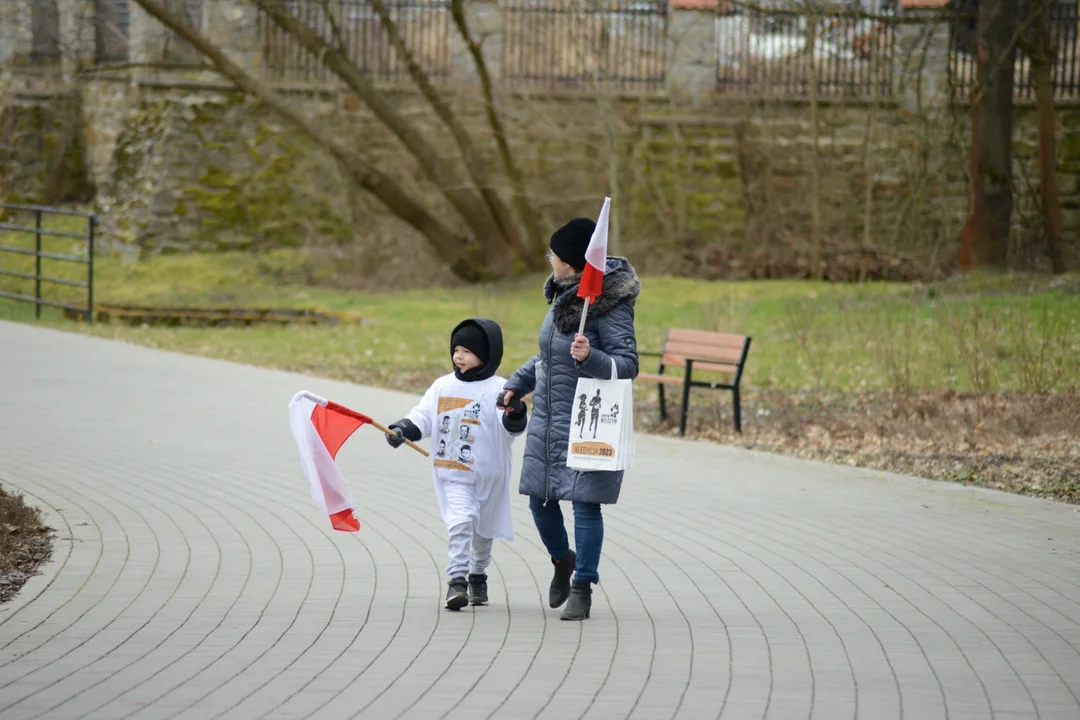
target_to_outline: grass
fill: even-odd
[[[745,380],[748,388],[917,391],[922,390],[1057,392],[1075,390],[1080,372],[1080,278],[1044,279],[978,277],[936,288],[894,284],[845,285],[799,281],[712,282],[670,277],[646,277],[635,315],[640,348],[658,351],[667,328],[677,326],[748,334],[754,338]],[[42,322],[152,346],[416,391],[448,367],[448,331],[465,316],[486,315],[503,325],[507,350],[502,372],[508,375],[536,351],[538,326],[546,310],[539,276],[478,288],[423,289],[383,293],[337,290],[320,285],[333,270],[302,250],[281,250],[257,254],[236,253],[160,256],[140,263],[115,255],[99,255],[95,269],[95,300],[102,303],[153,305],[316,307],[359,314],[366,322],[354,327],[162,328],[99,324],[89,327],[60,319],[58,311],[45,311]],[[84,266],[44,259],[43,273],[74,279],[86,271]],[[0,299],[0,319],[32,320],[31,305]],[[85,303],[84,290],[50,285],[46,297],[79,305]],[[32,257],[0,255],[0,267],[32,273]],[[0,277],[0,288],[33,295],[32,281]],[[46,251],[73,252],[71,240],[46,239]],[[32,247],[32,236],[9,237],[2,244]]]
[[[729,393],[694,392],[690,436],[796,455],[1080,502],[1080,278],[974,275],[932,286],[884,283],[849,285],[797,281],[719,282],[646,276],[635,314],[639,345],[645,351],[658,351],[669,326],[749,334],[754,338],[744,381],[744,434],[731,433]],[[506,377],[537,351],[537,331],[547,308],[541,292],[542,275],[486,286],[367,292],[332,288],[338,267],[301,249],[255,254],[162,256],[138,262],[105,253],[96,260],[95,291],[98,302],[143,305],[316,307],[361,315],[363,324],[319,327],[178,328],[74,323],[46,310],[42,324],[161,348],[415,392],[449,369],[449,331],[464,317],[480,315],[495,319],[504,327],[506,352],[501,372]],[[642,431],[672,433],[672,425],[657,422],[654,388],[641,386],[636,410]],[[0,318],[34,323],[32,305],[0,300]],[[74,279],[83,267],[45,260],[44,272]],[[27,293],[27,281],[0,277],[0,288]],[[49,297],[80,303],[78,290],[59,287]],[[0,255],[0,267],[12,268],[12,256]],[[28,243],[32,238],[7,238],[1,244]]]

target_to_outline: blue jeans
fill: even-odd
[[[598,568],[603,541],[603,519],[600,504],[591,503],[573,502],[576,555],[575,579],[595,584],[599,582]],[[558,501],[552,500],[545,503],[541,498],[530,496],[530,508],[539,534],[552,559],[558,561],[565,557],[569,551],[569,543],[562,512]]]

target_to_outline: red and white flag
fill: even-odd
[[[310,485],[311,495],[317,507],[327,515],[334,529],[347,532],[357,532],[361,525],[353,514],[354,505],[350,488],[337,466],[335,460],[340,447],[360,427],[373,422],[371,418],[306,391],[301,391],[292,398],[289,405],[289,423],[298,447],[302,466]]]
[[[590,306],[602,293],[603,279],[606,269],[610,204],[610,198],[606,198],[585,254],[586,262],[578,289],[578,297],[585,299]]]

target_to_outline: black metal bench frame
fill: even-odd
[[[690,392],[692,388],[703,388],[731,390],[733,399],[734,426],[737,432],[742,433],[740,384],[751,343],[751,337],[746,335],[739,359],[734,366],[734,377],[730,383],[718,381],[709,382],[693,380],[693,363],[702,363],[711,365],[725,364],[714,359],[696,358],[685,358],[682,386],[682,400],[680,414],[679,431],[680,437],[685,435],[689,409]],[[665,394],[665,383],[658,381],[660,418],[667,420],[667,412]],[[664,376],[665,367],[664,356],[668,353],[660,352],[639,352],[639,356],[660,357],[657,375]],[[650,382],[649,378],[645,377],[642,382]]]

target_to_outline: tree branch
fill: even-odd
[[[499,241],[500,233],[483,202],[442,158],[432,145],[389,103],[358,67],[341,52],[334,48],[281,4],[279,0],[252,0],[284,31],[298,40],[305,49],[323,60],[328,68],[343,81],[371,110],[382,124],[395,135],[472,230],[477,241],[484,250],[493,271],[499,275],[508,275],[511,269],[508,248]]]
[[[480,193],[506,241],[511,245],[530,270],[540,270],[544,265],[542,254],[535,247],[531,249],[523,242],[511,213],[497,193],[469,135],[437,89],[433,86],[427,74],[420,65],[412,51],[403,40],[383,0],[369,0],[379,17],[385,31],[399,57],[403,60],[414,83],[454,138],[469,174]]]
[[[457,276],[468,281],[476,281],[483,277],[464,252],[467,240],[444,225],[424,207],[414,200],[392,179],[375,169],[359,155],[332,137],[280,96],[227,58],[224,53],[175,15],[153,0],[134,0],[144,10],[185,40],[196,50],[208,59],[220,73],[230,79],[239,89],[256,98],[303,132],[340,162],[354,182],[380,200],[391,213],[408,223],[427,238]]]
[[[480,80],[487,119],[493,133],[504,170],[511,182],[516,210],[526,227],[530,243],[535,248],[540,248],[544,245],[535,213],[528,198],[523,177],[512,155],[504,128],[495,105],[493,83],[480,44],[476,42],[472,36],[466,20],[463,0],[451,0],[451,14],[454,22],[472,57]]]

